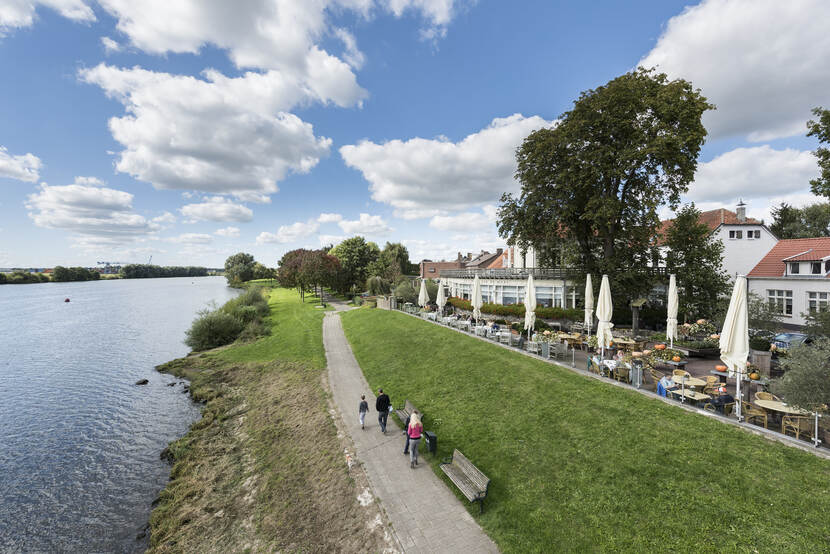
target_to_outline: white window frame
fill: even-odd
[[[800,263],[798,262],[788,262],[788,273],[792,275],[796,275],[800,274]]]
[[[773,289],[767,289],[767,297],[770,308],[777,313],[786,317],[791,317],[793,313],[793,290]]]
[[[830,293],[826,292],[816,291],[807,293],[807,304],[809,313],[814,313],[817,311],[823,311],[830,308]]]
[[[822,273],[822,263],[820,262],[810,262],[810,274],[813,275],[821,275]],[[818,266],[818,271],[814,271],[816,266]]]

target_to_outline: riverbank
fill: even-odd
[[[315,307],[320,301],[308,296],[303,304],[294,290],[274,289],[269,292],[271,334],[254,342],[234,345],[183,358],[158,366],[158,370],[190,379],[193,399],[204,403],[203,416],[184,437],[170,444],[166,452],[173,463],[170,480],[150,518],[151,552],[198,551],[381,551],[388,547],[384,516],[374,502],[366,502],[368,483],[360,466],[351,462],[352,447],[338,430],[327,386],[322,331],[323,310]]]

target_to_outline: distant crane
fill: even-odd
[[[148,260],[147,265],[151,265],[152,259],[152,255],[150,255]]]

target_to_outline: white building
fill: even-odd
[[[747,275],[749,290],[767,300],[783,317],[786,324],[797,325],[805,325],[803,314],[830,308],[830,247],[830,238],[812,238],[810,239],[792,239],[780,240],[772,249]]]
[[[700,213],[700,222],[708,226],[713,237],[722,241],[724,246],[722,267],[732,280],[737,275],[747,275],[771,249],[775,246],[778,241],[777,237],[761,222],[752,218],[746,218],[746,206],[741,201],[735,212],[722,208]],[[662,234],[665,235],[673,220],[662,221]]]

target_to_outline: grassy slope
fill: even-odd
[[[151,552],[286,551],[328,551],[365,545],[371,548],[380,544],[379,532],[366,528],[366,510],[355,501],[359,492],[343,458],[343,448],[330,416],[321,379],[325,361],[322,339],[322,310],[315,310],[311,298],[302,305],[293,291],[277,289],[270,295],[272,335],[258,341],[169,362],[158,369],[189,377],[194,398],[207,401],[202,417],[183,438],[171,444],[169,450],[176,458],[170,481],[151,517]]]
[[[651,399],[402,314],[362,308],[342,315],[346,334],[372,388],[383,387],[397,405],[408,397],[427,414],[427,427],[437,431],[441,457],[458,447],[493,480],[481,524],[504,552],[538,552],[556,550],[724,550],[814,552],[826,550],[830,540],[830,462]]]

